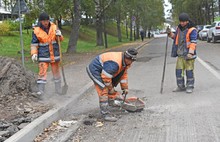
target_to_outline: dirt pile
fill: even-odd
[[[25,70],[22,65],[15,60],[15,59],[3,57],[0,57],[0,142],[4,141],[6,139],[15,133],[29,123],[35,119],[40,116],[48,110],[50,106],[47,106],[31,95],[31,92],[36,90],[36,82],[35,75],[33,72]]]
[[[15,59],[10,58],[0,57],[0,92],[1,96],[4,95],[18,94],[23,93],[27,93],[35,89],[35,77],[33,73],[29,71],[26,71],[21,64],[17,63]]]

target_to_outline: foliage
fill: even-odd
[[[3,23],[0,23],[0,35],[8,35],[10,31],[10,25],[8,21],[4,21]]]
[[[220,15],[219,17],[215,17],[215,21],[220,21]]]
[[[214,19],[216,15],[214,14],[218,11],[218,7],[219,5],[217,3],[218,0],[170,0],[171,3],[173,8],[173,16],[177,24],[178,20],[178,16],[181,12],[185,12],[188,13],[192,21],[193,21],[197,24],[210,24]]]

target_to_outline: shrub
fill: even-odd
[[[0,23],[0,35],[8,35],[10,31],[10,25],[8,21],[4,21],[3,23]]]
[[[9,26],[10,24],[10,31],[19,31],[20,27],[20,23],[19,22],[9,21],[8,22]]]

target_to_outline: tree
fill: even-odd
[[[185,12],[188,13],[191,18],[195,23],[196,24],[210,24],[213,20],[214,22],[215,15],[216,17],[215,12],[219,11],[218,10],[218,5],[217,0],[170,0],[170,1],[172,4],[174,10],[173,11],[173,15],[176,20],[177,23],[178,21],[178,16],[181,12]]]
[[[45,11],[52,17],[56,19],[54,20],[58,20],[58,26],[61,30],[62,28],[62,26],[61,21],[63,17],[63,15],[68,15],[68,10],[72,8],[73,3],[72,0],[62,0],[64,1],[56,0],[45,0]]]
[[[80,24],[81,17],[80,6],[80,0],[73,0],[74,6],[74,16],[72,29],[68,45],[67,53],[72,53],[76,52],[77,43],[79,34]]]
[[[96,42],[97,46],[102,46],[104,45],[103,40],[103,17],[104,19],[103,15],[103,11],[107,9],[109,7],[113,0],[93,0],[95,4],[95,10],[96,26]]]

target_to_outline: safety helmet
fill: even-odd
[[[183,21],[189,21],[189,15],[186,13],[181,13],[179,16],[179,21],[185,22]]]
[[[49,20],[49,15],[47,13],[43,12],[44,13],[41,13],[39,17],[39,21],[48,20]]]
[[[133,48],[129,48],[127,51],[126,50],[124,54],[125,58],[130,59],[134,61],[136,61],[138,52],[137,49]]]

